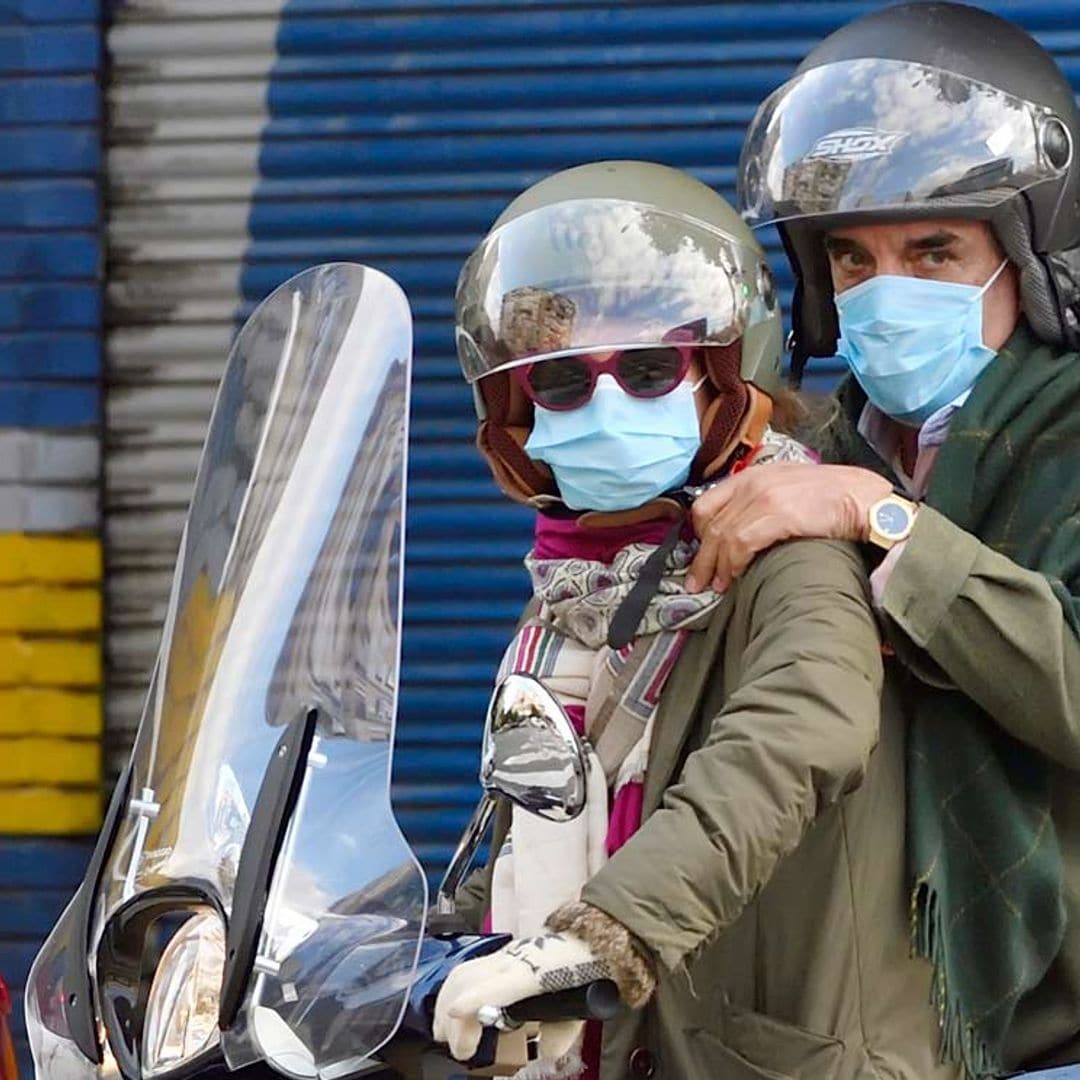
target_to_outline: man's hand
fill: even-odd
[[[448,1043],[451,1054],[459,1061],[468,1061],[476,1052],[482,1033],[477,1011],[483,1006],[505,1007],[536,995],[583,986],[598,979],[611,978],[611,970],[584,942],[568,933],[547,933],[535,938],[515,940],[497,952],[459,965],[448,976],[436,1000],[433,1033],[436,1041]],[[576,1022],[561,1023],[541,1026],[541,1055],[557,1059],[570,1050],[582,1025]]]
[[[720,592],[748,568],[755,555],[781,541],[794,538],[818,538],[860,541],[868,539],[868,509],[892,490],[889,480],[869,470],[849,466],[778,463],[746,470],[709,489],[694,501],[691,513],[700,548],[690,566],[685,585],[687,592],[698,592],[710,585]]]

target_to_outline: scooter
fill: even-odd
[[[232,1076],[317,1078],[392,1077],[434,1080],[463,1072],[430,1038],[431,1010],[441,982],[454,964],[504,945],[506,936],[429,932],[427,882],[391,811],[389,788],[399,677],[406,457],[412,329],[407,299],[391,278],[365,267],[341,263],[310,268],[276,289],[254,312],[236,337],[217,397],[181,542],[158,657],[131,757],[114,791],[86,876],[34,963],[26,996],[27,1026],[38,1080],[190,1080]],[[557,821],[582,812],[585,786],[583,751],[562,708],[534,679],[512,675],[491,700],[480,767],[484,795],[438,894],[444,921],[499,794]],[[603,981],[568,995],[547,995],[505,1010],[484,1007],[479,1017],[491,1033],[471,1067],[488,1064],[497,1051],[495,1035],[533,1019],[610,1016],[619,1005],[614,985]]]

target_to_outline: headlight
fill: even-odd
[[[225,959],[225,928],[215,912],[205,909],[194,915],[183,924],[166,946],[156,970],[148,997],[143,1036],[142,1069],[144,1077],[156,1077],[173,1069],[216,1044],[219,1037],[217,1024],[219,999]]]

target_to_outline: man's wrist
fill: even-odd
[[[892,489],[890,482],[881,474],[860,466],[841,466],[825,466],[844,473],[844,485],[846,489],[844,516],[846,520],[842,530],[835,538],[863,542],[869,542],[869,513],[872,506],[889,494]]]

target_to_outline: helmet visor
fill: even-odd
[[[524,214],[493,231],[464,265],[457,288],[458,351],[464,373],[470,383],[490,373],[535,359],[591,350],[613,350],[669,344],[731,344],[752,324],[777,315],[777,293],[761,250],[694,218],[627,201],[587,199],[559,203]]]
[[[943,210],[991,207],[1038,182],[1060,175],[1068,166],[1074,148],[1066,125],[1047,108],[1010,96],[992,86],[927,65],[894,60],[860,59],[827,64],[810,70],[780,87],[763,103],[750,128],[740,160],[738,202],[743,216],[752,226],[818,216],[914,208],[941,203]]]

